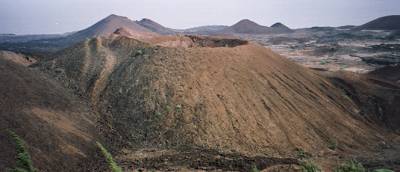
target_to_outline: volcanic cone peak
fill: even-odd
[[[264,34],[271,33],[272,29],[268,27],[260,25],[248,19],[245,19],[241,20],[235,24],[226,29],[223,30],[223,32],[225,32],[229,33],[229,32],[245,34]]]
[[[175,48],[154,46],[124,37],[118,37],[113,39],[99,38],[90,40],[73,49],[66,50],[67,56],[60,56],[42,65],[42,69],[63,80],[65,85],[82,90],[102,113],[112,117],[110,125],[122,136],[123,140],[142,146],[158,145],[169,146],[197,146],[215,149],[227,149],[241,152],[291,154],[294,148],[301,147],[310,152],[316,152],[327,149],[326,137],[331,137],[344,145],[349,145],[353,148],[363,148],[368,147],[364,142],[375,141],[379,133],[356,118],[359,109],[343,92],[323,77],[307,69],[285,59],[260,45],[252,43],[231,47],[201,48]],[[65,71],[64,73],[52,72],[57,69]]]
[[[287,26],[279,22],[276,23],[272,25],[271,26],[271,27],[276,28],[289,28]]]
[[[292,32],[294,31],[285,25],[279,22],[274,24],[270,27],[273,28],[275,32],[281,33],[285,33]]]
[[[74,42],[82,41],[88,38],[90,38],[102,36],[108,36],[113,34],[117,29],[122,28],[127,31],[132,35],[136,37],[145,37],[149,35],[155,35],[157,34],[129,19],[129,18],[112,14],[112,15],[109,16],[101,20],[95,24],[91,26],[86,29],[79,31],[66,37],[65,39],[70,40]]]

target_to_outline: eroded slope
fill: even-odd
[[[294,149],[299,147],[309,152],[318,153],[324,152],[332,141],[338,142],[341,150],[349,152],[370,149],[382,136],[358,114],[360,110],[353,101],[322,76],[288,61],[266,48],[253,43],[232,47],[222,47],[170,48],[150,45],[124,37],[114,37],[109,39],[97,38],[65,51],[61,56],[42,64],[41,68],[51,73],[70,87],[75,87],[91,99],[93,103],[104,116],[105,123],[115,129],[120,140],[136,147],[200,147],[228,151],[237,151],[243,153],[257,153],[281,156],[291,155]]]

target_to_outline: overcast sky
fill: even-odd
[[[0,0],[0,33],[32,34],[43,33],[61,33],[79,30],[87,27],[93,24],[99,20],[111,14],[126,16],[134,20],[138,20],[142,18],[149,18],[154,20],[165,26],[173,28],[186,28],[195,26],[216,24],[231,25],[240,20],[246,18],[250,19],[260,24],[269,26],[278,21],[283,23],[293,28],[316,26],[325,26],[358,25],[382,16],[396,14],[400,14],[400,0]]]

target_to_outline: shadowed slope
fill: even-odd
[[[360,26],[355,28],[357,30],[400,30],[400,15],[393,15],[391,16],[387,16],[378,18],[372,21]]]
[[[393,82],[397,84],[400,84],[400,65],[397,65],[393,66],[386,66],[378,69],[369,73],[369,75],[379,79],[382,79],[387,80]]]
[[[384,77],[379,77],[380,72],[385,72],[385,70],[390,70],[391,68],[385,69],[383,68],[371,73],[363,75],[358,75],[344,72],[336,73],[329,75],[335,85],[344,90],[349,97],[361,108],[360,114],[370,121],[378,124],[385,127],[396,131],[400,131],[400,86],[393,82]],[[388,79],[390,79],[392,75],[388,74]],[[393,73],[394,71],[392,67]]]
[[[93,158],[94,148],[92,141],[96,139],[95,128],[97,119],[85,102],[79,99],[42,73],[4,59],[0,59],[0,94],[2,98],[0,100],[0,169],[4,170],[7,167],[12,167],[15,162],[15,146],[12,144],[10,136],[8,136],[7,130],[15,131],[27,144],[35,166],[40,171],[85,171],[96,168],[96,166],[91,166],[95,159]]]

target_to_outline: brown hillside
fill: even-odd
[[[33,58],[29,56],[12,52],[8,51],[0,51],[0,59],[11,61],[18,64],[25,66],[28,66],[36,62],[36,59]]]
[[[157,147],[162,148],[199,147],[224,151],[233,151],[248,154],[265,154],[279,156],[292,156],[294,148],[301,148],[314,154],[319,154],[328,150],[328,146],[333,140],[339,143],[340,150],[348,153],[371,149],[384,133],[379,133],[360,116],[358,106],[340,90],[323,77],[307,69],[288,61],[268,49],[253,43],[229,47],[217,47],[171,48],[155,46],[124,37],[113,37],[112,39],[96,38],[64,51],[60,56],[41,65],[41,69],[50,73],[69,87],[73,87],[86,94],[104,117],[107,123],[117,130],[124,140],[135,147]],[[56,74],[55,70],[63,71]]]
[[[91,165],[94,161],[93,157],[95,148],[93,143],[96,139],[95,128],[97,118],[87,105],[79,99],[42,73],[28,68],[21,65],[0,57],[0,94],[2,98],[0,100],[0,171],[14,167],[16,162],[15,145],[8,133],[8,130],[15,131],[27,144],[35,166],[40,171],[86,171],[96,167]]]

